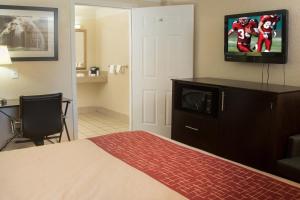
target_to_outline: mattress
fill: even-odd
[[[65,143],[37,147],[0,153],[0,199],[52,199],[136,199],[212,199],[300,199],[300,188],[299,184],[265,173],[187,146],[153,134],[141,131],[118,133]]]

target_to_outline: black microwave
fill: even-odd
[[[180,104],[181,109],[187,110],[195,112],[200,113],[211,115],[215,115],[217,110],[217,95],[215,91],[211,91],[199,89],[187,88],[183,87],[181,90],[181,106]]]

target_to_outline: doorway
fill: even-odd
[[[85,138],[117,132],[127,131],[130,127],[129,123],[130,113],[130,29],[131,31],[130,23],[131,13],[129,9],[109,8],[106,7],[75,5],[75,33],[76,61],[75,65],[76,69],[77,91],[78,127],[78,138]]]

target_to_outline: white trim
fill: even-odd
[[[132,70],[132,54],[133,56],[132,47],[132,8],[129,13],[129,130],[132,130],[133,124],[133,120],[132,116],[133,112],[132,107],[133,109],[132,102]]]
[[[161,4],[162,3],[157,1],[153,2],[149,1],[145,1],[138,3],[137,2],[135,3],[128,1],[128,2],[120,0],[81,0],[73,0],[76,5],[96,6],[104,7],[117,8],[125,9],[129,9],[137,7],[146,6],[160,6]]]
[[[72,91],[72,105],[73,125],[73,139],[78,139],[78,122],[77,103],[77,81],[75,64],[76,62],[75,42],[75,32],[74,28],[75,22],[75,4],[74,0],[71,0],[70,11],[70,21],[71,19],[70,28],[70,39],[71,59],[71,71]]]
[[[126,9],[130,9],[134,7],[137,7],[137,5],[132,4],[124,3],[108,2],[104,0],[97,1],[93,0],[86,0],[88,1],[82,0],[75,0],[75,4],[78,5],[93,6],[106,7],[115,8]]]

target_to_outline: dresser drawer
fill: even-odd
[[[197,148],[214,153],[216,148],[217,135],[218,129],[218,120],[215,118],[202,117],[194,114],[182,111],[174,110],[173,116],[172,127],[172,139]]]

